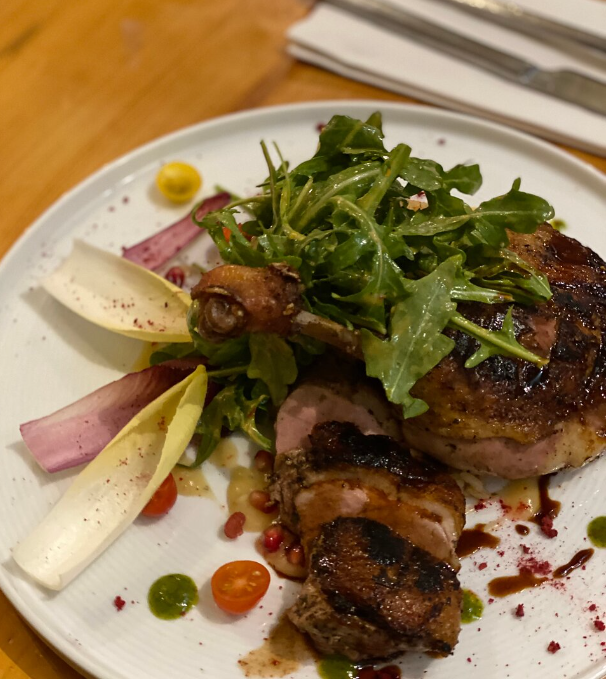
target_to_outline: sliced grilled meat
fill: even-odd
[[[455,571],[383,524],[366,518],[338,518],[323,526],[311,553],[310,574],[295,605],[287,613],[297,627],[309,635],[320,652],[342,654],[355,661],[390,657],[409,649],[428,650],[444,655],[449,654],[457,642],[460,626],[461,593]]]
[[[383,391],[368,378],[350,379],[351,372],[355,372],[355,368],[346,364],[342,372],[326,370],[324,378],[313,377],[295,389],[284,402],[280,408],[276,423],[276,449],[278,454],[298,448],[309,448],[309,433],[317,423],[328,421],[343,421],[354,422],[364,434],[384,434],[400,440],[402,436],[400,421],[385,398]]]
[[[455,350],[413,388],[414,395],[427,401],[430,409],[421,416],[404,422],[404,436],[409,445],[427,453],[456,468],[510,478],[520,478],[545,474],[564,467],[577,467],[601,454],[606,447],[606,264],[593,251],[545,224],[533,235],[511,234],[511,249],[549,278],[554,297],[548,303],[534,307],[515,305],[513,314],[518,340],[525,346],[551,360],[543,370],[521,360],[499,356],[491,357],[472,370],[464,368],[465,361],[477,348],[477,341],[454,331]],[[469,303],[458,307],[464,315],[485,328],[499,329],[508,307]]]
[[[352,423],[326,422],[315,425],[309,437],[311,448],[294,450],[277,455],[272,495],[280,504],[280,520],[292,531],[299,534],[307,551],[319,533],[322,525],[340,516],[359,516],[380,521],[402,536],[430,552],[437,558],[449,562],[458,569],[455,547],[464,525],[465,500],[457,484],[450,476],[431,463],[421,462],[387,436],[364,435]]]

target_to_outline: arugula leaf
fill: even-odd
[[[383,136],[380,126],[380,117],[372,116],[367,123],[342,115],[335,115],[323,129],[320,134],[318,151],[316,155],[327,159],[331,159],[342,154],[345,147],[370,149],[385,152],[385,148],[383,144]]]
[[[404,144],[399,144],[389,155],[381,168],[381,171],[369,191],[362,197],[358,201],[358,205],[371,216],[373,216],[379,204],[406,164],[410,155],[411,148]]]
[[[475,194],[482,184],[482,176],[478,164],[470,165],[464,165],[458,164],[445,173],[443,179],[443,188],[448,190],[455,189],[465,194],[471,195]]]
[[[535,231],[538,225],[554,217],[554,211],[551,205],[543,199],[531,194],[524,193],[519,190],[521,181],[518,177],[514,182],[510,191],[504,195],[482,203],[473,213],[472,218],[474,225],[473,233],[479,240],[495,247],[504,247],[509,241],[505,228],[520,233],[531,233]]]
[[[241,381],[224,387],[204,410],[196,428],[196,433],[201,437],[196,457],[191,467],[196,467],[203,463],[213,453],[221,438],[221,431],[225,425],[232,432],[240,428],[256,443],[263,448],[272,449],[272,442],[260,432],[256,418],[259,410],[264,406],[268,399],[267,393],[254,394],[250,398],[246,398],[244,385]]]
[[[480,348],[466,362],[465,367],[472,368],[490,356],[497,354],[524,359],[540,367],[547,365],[548,359],[540,357],[524,347],[516,341],[512,317],[512,307],[509,308],[500,331],[490,331],[477,325],[465,318],[457,312],[453,314],[450,320],[450,326],[471,335],[480,342]]]
[[[456,263],[450,260],[440,265],[435,271],[415,283],[414,290],[407,298],[395,304],[390,326],[390,337],[382,341],[365,329],[361,331],[362,345],[368,375],[379,378],[382,382],[388,398],[391,402],[404,405],[404,418],[414,417],[426,411],[428,406],[425,402],[412,396],[410,392],[415,383],[452,350],[454,341],[442,333],[457,306],[450,298],[456,270]]]
[[[251,379],[260,379],[266,384],[274,405],[279,406],[286,397],[289,385],[293,384],[297,377],[298,372],[294,354],[292,349],[286,341],[277,335],[273,334],[258,333],[250,335],[249,343],[251,358],[246,375]]]

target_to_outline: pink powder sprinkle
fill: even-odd
[[[554,641],[551,641],[548,646],[547,649],[550,653],[554,654],[560,650],[561,648],[560,644]]]

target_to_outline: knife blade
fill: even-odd
[[[382,0],[324,0],[330,4],[346,10],[374,23],[462,60],[489,71],[498,76],[543,93],[569,102],[599,114],[606,115],[606,83],[600,81],[571,70],[545,70],[526,60],[454,32]]]
[[[501,25],[512,30],[530,35],[531,37],[544,39],[551,42],[555,39],[565,41],[572,44],[576,47],[588,48],[592,54],[599,52],[606,55],[606,38],[590,32],[573,27],[531,12],[515,4],[496,0],[439,0],[444,4],[456,7],[482,19]]]

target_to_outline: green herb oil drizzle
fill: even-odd
[[[483,613],[484,605],[481,599],[471,590],[463,589],[463,596],[461,622],[464,624],[468,624],[480,619]]]
[[[606,548],[606,516],[601,516],[594,519],[588,524],[587,533],[590,540],[593,545],[598,548]]]
[[[169,574],[158,579],[151,585],[148,595],[148,603],[151,611],[156,617],[166,620],[171,620],[180,618],[198,602],[198,590],[196,584],[190,577],[180,574]]]

